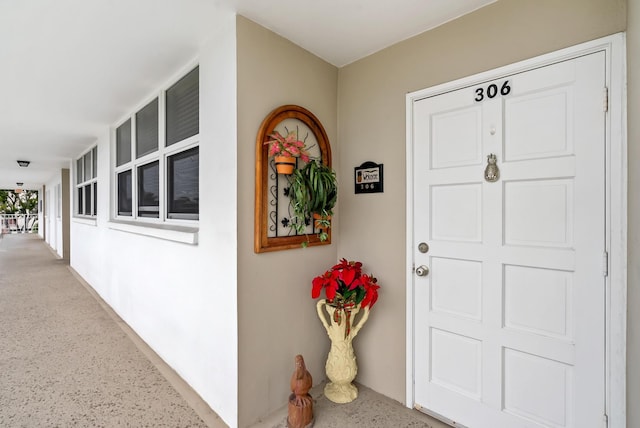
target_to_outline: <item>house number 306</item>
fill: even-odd
[[[503,82],[500,88],[495,84],[491,84],[485,88],[486,87],[480,87],[475,89],[475,95],[476,93],[475,102],[482,102],[485,98],[494,99],[499,93],[501,96],[505,96],[510,93],[511,89],[509,85],[509,80]]]

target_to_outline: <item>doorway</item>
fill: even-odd
[[[408,261],[413,271],[408,282],[410,289],[411,386],[407,402],[447,421],[470,427],[601,427],[609,412],[608,398],[611,330],[609,258],[612,244],[611,197],[613,181],[608,171],[611,160],[609,89],[611,85],[610,52],[597,43],[576,48],[408,95],[410,172],[408,178],[410,197]]]

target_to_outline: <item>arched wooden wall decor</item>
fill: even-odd
[[[331,244],[331,229],[327,241],[320,242],[312,221],[310,221],[305,234],[297,235],[295,230],[289,227],[292,211],[288,195],[289,187],[289,176],[277,174],[273,157],[268,157],[268,145],[264,144],[269,138],[269,134],[277,131],[286,136],[289,131],[297,130],[299,139],[305,142],[305,146],[312,159],[321,159],[325,165],[331,166],[331,149],[327,135],[320,121],[309,111],[297,105],[285,105],[275,109],[264,119],[257,134],[256,146],[255,210],[254,251],[257,253],[295,248],[299,248],[304,241],[308,242],[308,246]],[[296,157],[297,168],[304,167],[304,162]]]

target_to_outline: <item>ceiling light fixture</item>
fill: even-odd
[[[30,161],[22,160],[17,160],[18,165],[21,167],[28,167],[30,163]]]

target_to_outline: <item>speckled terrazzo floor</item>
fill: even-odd
[[[212,423],[204,421],[184,399],[161,372],[137,346],[96,298],[77,280],[64,262],[55,258],[46,245],[36,235],[5,235],[0,241],[0,427],[191,427],[226,426],[213,414]]]
[[[222,420],[116,316],[87,285],[77,278],[63,261],[56,259],[44,242],[35,235],[6,235],[0,242],[0,428],[97,427],[227,427]],[[321,383],[312,389],[315,405],[315,428],[444,428],[448,426],[362,386],[357,400],[348,404],[335,404],[324,398]],[[284,407],[251,428],[286,428],[286,407]]]
[[[400,403],[379,394],[368,388],[358,385],[359,395],[357,399],[347,404],[337,404],[330,401],[322,394],[324,383],[313,387],[310,392],[314,400],[314,413],[315,419],[313,428],[452,428],[447,425],[415,410],[407,408]],[[287,408],[283,408],[251,427],[252,428],[287,428]]]

